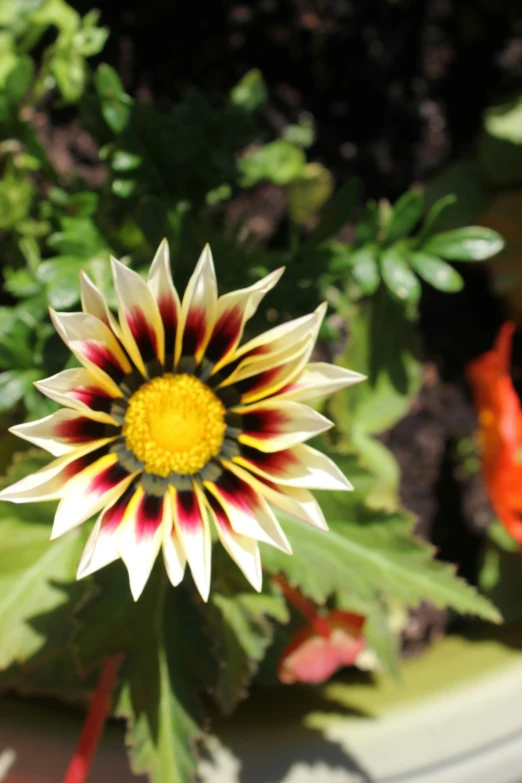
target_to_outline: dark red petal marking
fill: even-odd
[[[126,373],[119,363],[116,357],[105,347],[97,343],[86,341],[85,346],[83,351],[85,358],[97,366],[107,374],[116,384],[120,383]]]
[[[252,487],[229,471],[224,471],[217,481],[215,482],[218,489],[224,497],[226,501],[245,513],[252,516],[255,508],[259,507],[259,502],[258,497]]]
[[[157,337],[152,325],[148,321],[142,310],[138,308],[134,308],[129,316],[127,316],[127,322],[145,364],[156,358],[157,354]]]
[[[107,445],[96,449],[91,452],[76,459],[67,465],[63,470],[62,476],[63,474],[64,479],[69,480],[91,465],[107,453]]]
[[[266,439],[280,434],[282,427],[288,422],[288,418],[284,414],[279,411],[267,409],[249,413],[244,413],[242,424],[243,433],[261,440]]]
[[[83,403],[93,410],[109,413],[113,400],[113,398],[107,395],[105,391],[98,387],[92,386],[90,387],[77,387],[71,391],[71,396],[75,399]]]
[[[101,471],[98,475],[94,476],[87,490],[88,493],[104,494],[113,488],[129,475],[129,472],[118,462],[116,462]]]
[[[194,532],[202,525],[200,510],[195,494],[192,490],[177,491],[177,514],[178,522],[185,531]]]
[[[65,439],[71,443],[81,443],[106,437],[107,430],[105,424],[97,422],[85,417],[82,417],[75,420],[65,421],[59,423],[56,429],[56,437]],[[117,429],[113,427],[115,435],[117,433]]]
[[[279,374],[283,371],[287,364],[270,368],[262,372],[239,381],[234,384],[241,396],[257,392],[261,390],[275,380]]]
[[[163,497],[146,494],[142,498],[136,513],[136,532],[137,538],[149,537],[155,533],[161,523],[163,514],[163,505],[164,499]]]
[[[103,518],[103,528],[109,532],[113,532],[118,527],[122,520],[128,505],[135,492],[135,487],[132,483],[125,491],[121,497],[109,508],[105,512]]]
[[[189,310],[186,320],[183,336],[182,347],[182,356],[194,355],[200,346],[204,337],[206,329],[206,314],[203,308]]]
[[[174,355],[176,333],[177,329],[178,317],[176,303],[172,296],[168,295],[160,296],[158,304],[161,317],[163,322],[165,337],[165,356]]]
[[[242,445],[240,456],[246,461],[256,467],[268,473],[274,474],[274,478],[281,474],[285,474],[288,468],[299,463],[299,461],[290,449],[273,453],[266,453],[249,446]]]
[[[207,493],[206,496],[210,506],[215,515],[218,526],[227,532],[232,533],[232,528],[228,518],[225,513],[223,509],[215,497],[211,493]]]
[[[242,323],[242,308],[236,306],[224,312],[220,317],[215,325],[208,345],[205,352],[206,358],[215,363],[219,361],[232,347],[238,339]]]

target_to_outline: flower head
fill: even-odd
[[[492,349],[470,363],[467,373],[479,419],[482,472],[493,509],[511,536],[522,545],[522,412],[520,402],[510,376],[510,363],[511,347],[515,326],[512,322],[507,322],[501,328]]]
[[[161,547],[169,579],[175,586],[182,580],[187,561],[202,598],[207,599],[210,585],[211,524],[227,550],[256,590],[260,590],[262,578],[258,542],[263,541],[291,554],[291,547],[271,508],[278,508],[316,527],[327,530],[324,518],[309,489],[351,489],[350,484],[332,461],[303,442],[332,426],[330,421],[301,403],[360,381],[364,376],[336,366],[309,361],[325,310],[322,305],[314,313],[280,325],[243,343],[243,327],[284,271],[278,269],[250,287],[219,296],[210,248],[205,247],[181,301],[172,282],[167,242],[163,241],[152,263],[147,281],[113,258],[112,268],[120,315],[116,320],[100,292],[85,274],[81,276],[82,313],[50,313],[57,331],[82,365],[37,383],[38,389],[64,407],[41,420],[12,427],[13,433],[49,451],[56,459],[47,466],[0,492],[1,499],[19,502],[59,499],[51,537],[55,539],[99,513],[79,565],[78,579],[121,557],[128,569],[134,599],[142,592]]]

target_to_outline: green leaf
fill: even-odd
[[[261,73],[258,69],[252,69],[245,74],[235,87],[230,91],[229,98],[231,105],[250,113],[259,109],[265,104],[268,97],[266,86]]]
[[[242,179],[241,183],[243,187],[250,187],[262,180],[270,181],[278,185],[287,185],[302,175],[306,164],[306,159],[303,150],[295,145],[283,139],[279,139],[265,145],[258,149],[244,155],[238,162],[238,166]]]
[[[51,61],[49,67],[62,97],[66,103],[76,103],[81,97],[85,88],[86,78],[86,68],[85,61],[80,54],[72,49],[65,54],[56,55]]]
[[[512,187],[520,182],[522,178],[522,136],[521,132],[522,110],[522,100],[519,96],[514,99],[499,105],[489,107],[484,114],[484,126],[478,142],[478,153],[479,159],[492,183],[497,186],[506,187]]]
[[[494,230],[479,226],[473,226],[465,228],[456,229],[438,234],[428,239],[421,248],[426,252],[449,260],[462,261],[481,261],[489,258],[504,248],[504,239]]]
[[[385,235],[385,241],[392,243],[409,234],[421,218],[424,206],[424,196],[420,191],[412,190],[407,192],[395,203],[391,216],[387,225],[387,229]]]
[[[355,178],[351,178],[347,183],[337,190],[324,207],[318,225],[310,233],[307,239],[307,243],[312,244],[318,244],[324,240],[334,235],[347,223],[358,200],[359,196],[359,181]]]
[[[77,657],[83,671],[99,666],[105,655],[124,652],[125,658],[120,677],[121,690],[115,709],[116,714],[128,720],[127,743],[133,770],[136,774],[147,773],[153,783],[190,783],[196,772],[196,744],[202,733],[199,694],[215,683],[215,667],[209,652],[211,642],[203,632],[201,616],[185,587],[172,588],[167,582],[163,564],[155,568],[139,601],[135,604],[130,593],[127,575],[121,562],[100,571],[95,578],[100,590],[99,596],[85,607],[78,615],[79,630],[73,639]]]
[[[114,171],[123,172],[134,170],[140,167],[142,163],[142,157],[136,154],[122,149],[119,149],[114,152],[111,162],[111,166]]]
[[[433,204],[426,217],[415,239],[418,246],[422,245],[427,238],[437,232],[443,227],[445,222],[457,203],[457,197],[453,194],[449,194],[440,198]]]
[[[120,198],[125,199],[130,197],[134,192],[136,188],[136,181],[131,179],[114,179],[111,185],[111,188],[113,193]]]
[[[34,73],[34,66],[33,61],[29,56],[25,55],[18,58],[16,63],[7,75],[5,83],[5,92],[8,99],[11,104],[18,104],[22,99],[29,88],[33,79]]]
[[[29,369],[27,370],[10,370],[0,373],[0,411],[8,410],[21,400],[24,396],[32,387],[33,382],[41,376],[36,370]]]
[[[100,98],[102,114],[107,124],[115,134],[119,134],[126,128],[130,119],[132,108],[132,99],[125,92],[123,86],[119,77],[115,70],[108,65],[102,63],[96,71],[94,80],[97,91]]]
[[[53,542],[49,542],[51,516],[48,507],[37,504],[31,504],[32,517],[30,521],[23,519],[9,506],[3,503],[2,508],[5,514],[0,521],[0,668],[4,668],[15,661],[25,661],[39,651],[45,640],[34,625],[34,619],[44,613],[53,611],[68,599],[63,587],[74,582],[79,560],[86,539],[85,528],[73,532]]]
[[[338,592],[349,593],[372,604],[383,597],[400,599],[413,608],[425,599],[442,608],[450,607],[462,613],[474,614],[493,622],[501,622],[501,617],[493,605],[466,583],[455,575],[453,567],[433,559],[434,549],[411,535],[411,519],[403,514],[385,514],[361,509],[357,520],[352,509],[344,513],[342,500],[334,501],[336,508],[330,509],[320,498],[330,528],[329,532],[320,531],[288,518],[283,518],[283,525],[293,547],[293,558],[262,544],[263,563],[272,573],[283,572],[291,582],[317,603],[324,603],[329,596]]]
[[[420,285],[417,278],[410,268],[403,253],[396,246],[381,250],[380,261],[383,280],[390,291],[397,299],[405,301],[417,301],[420,296],[421,290]]]
[[[352,267],[351,272],[354,279],[364,294],[370,295],[376,292],[380,282],[380,278],[376,245],[369,244],[363,246],[352,253],[351,258]]]
[[[308,163],[305,168],[302,175],[289,184],[287,189],[288,197],[288,209],[291,219],[298,224],[305,224],[323,205],[330,197],[334,188],[334,182],[332,173],[319,163]]]
[[[246,582],[228,569],[229,564],[223,561],[217,564],[215,571],[218,575],[216,582],[212,588],[209,605],[204,612],[207,627],[211,632],[217,643],[219,659],[227,663],[219,669],[215,695],[223,711],[228,715],[234,710],[240,700],[247,696],[247,687],[273,638],[273,630],[269,618],[285,623],[289,620],[285,600],[276,592],[269,594],[270,585],[264,587],[265,592],[257,595]]]
[[[454,293],[462,290],[464,283],[463,279],[459,273],[451,266],[441,259],[427,253],[418,251],[420,252],[412,252],[409,257],[410,263],[420,277],[435,288],[448,293]]]

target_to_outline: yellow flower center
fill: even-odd
[[[208,387],[196,377],[185,374],[167,374],[155,378],[143,385],[130,397],[122,433],[126,438],[126,445],[143,464],[145,471],[167,478],[173,471],[183,475],[196,473],[204,467],[210,459],[218,454],[223,443],[226,426],[224,406]]]

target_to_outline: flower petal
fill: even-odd
[[[219,501],[235,533],[267,543],[291,555],[292,549],[279,523],[261,495],[255,492],[250,483],[244,481],[229,470],[225,470],[215,482],[204,482],[205,488]]]
[[[335,463],[323,453],[305,444],[299,444],[290,449],[272,453],[263,452],[248,446],[242,446],[240,455],[233,458],[233,462],[245,468],[259,476],[270,481],[289,486],[325,490],[350,490],[354,488]]]
[[[121,331],[116,319],[110,310],[104,297],[85,272],[81,270],[80,275],[81,303],[83,312],[95,316],[113,331],[117,337],[121,340]]]
[[[234,411],[242,415],[242,431],[238,438],[239,442],[265,452],[273,452],[287,449],[333,427],[332,422],[314,410],[299,403],[286,401],[281,402],[269,400],[252,405],[235,408]]]
[[[207,514],[195,485],[192,489],[175,491],[174,508],[174,519],[176,528],[184,549],[186,556],[194,581],[203,600],[207,602],[210,589],[211,563],[211,539]]]
[[[109,390],[85,368],[74,368],[62,371],[48,378],[35,382],[35,386],[45,395],[59,404],[73,409],[94,420],[111,424],[117,424],[109,413],[114,400],[121,397],[121,392],[117,388],[117,395],[114,391],[112,382]]]
[[[107,451],[105,447],[111,439],[100,441],[92,442],[58,458],[34,473],[27,476],[0,491],[0,499],[16,503],[52,500],[62,497],[66,483]]]
[[[214,328],[205,352],[206,358],[214,364],[212,374],[216,373],[232,356],[241,339],[245,323],[256,311],[263,297],[276,285],[284,271],[284,266],[271,273],[250,287],[228,293],[218,299],[216,321]]]
[[[173,586],[180,584],[184,576],[186,564],[186,556],[179,535],[177,527],[174,523],[173,497],[169,491],[168,498],[170,509],[169,514],[163,527],[163,554],[165,567],[170,581]]]
[[[168,242],[164,239],[159,246],[149,271],[148,284],[156,300],[163,324],[164,332],[165,356],[165,367],[171,367],[173,363],[177,330],[180,317],[180,311],[181,307],[179,297],[173,282],[170,265],[170,259]]]
[[[162,538],[162,528],[171,512],[169,493],[160,496],[146,493],[142,487],[138,486],[129,500],[121,522],[116,533],[116,544],[118,551],[128,570],[131,590],[135,602],[139,598],[149,577],[161,546]]]
[[[366,376],[359,373],[339,366],[321,362],[308,363],[301,375],[287,386],[278,392],[277,399],[281,399],[302,402],[322,396],[327,395],[365,380]]]
[[[131,372],[132,368],[116,337],[106,325],[93,315],[82,313],[60,313],[50,310],[51,317],[56,329],[66,344],[84,366],[88,369],[105,388],[110,389],[115,396],[119,393],[118,385],[123,377]]]
[[[194,272],[188,283],[181,306],[180,323],[176,340],[176,352],[175,361],[176,367],[181,357],[195,357],[197,364],[202,359],[215,322],[217,309],[217,284],[211,251],[208,245],[204,248]]]
[[[240,400],[242,404],[252,403],[274,394],[287,385],[302,372],[308,360],[313,341],[305,339],[292,348],[279,353],[276,361],[271,354],[260,357],[256,360],[240,364],[220,386],[222,388],[232,385],[241,395]]]
[[[135,365],[145,377],[149,376],[145,366],[156,359],[163,363],[164,359],[164,333],[162,319],[154,296],[144,279],[137,273],[111,257],[112,270],[116,292],[118,297],[120,323],[124,344]]]
[[[105,508],[98,518],[92,530],[81,557],[77,573],[77,579],[83,578],[106,566],[120,557],[116,544],[116,532],[122,520],[128,504],[135,491],[134,484],[130,483],[125,492]]]
[[[279,325],[265,332],[249,341],[239,348],[235,355],[233,360],[251,358],[269,353],[273,355],[279,352],[292,347],[304,338],[316,337],[328,306],[324,302],[314,312]]]
[[[262,587],[262,569],[258,543],[255,539],[238,534],[234,531],[224,510],[213,495],[207,494],[206,498],[212,518],[222,544],[230,556],[237,564],[249,582],[256,591],[260,592]]]
[[[264,497],[270,504],[312,526],[324,531],[329,530],[323,514],[317,501],[309,491],[301,488],[278,486],[274,483],[259,479],[233,463],[223,461],[224,466],[252,488],[255,492]]]
[[[39,420],[11,427],[10,432],[48,451],[54,456],[60,456],[76,449],[78,445],[105,439],[112,436],[107,431],[108,427],[104,423],[95,421],[69,409],[62,409]],[[115,426],[113,437],[118,435],[119,431]]]
[[[121,495],[136,474],[130,474],[118,461],[117,455],[113,453],[108,453],[84,469],[66,483],[55,516],[51,536],[52,540],[73,529],[98,512],[105,506]]]

